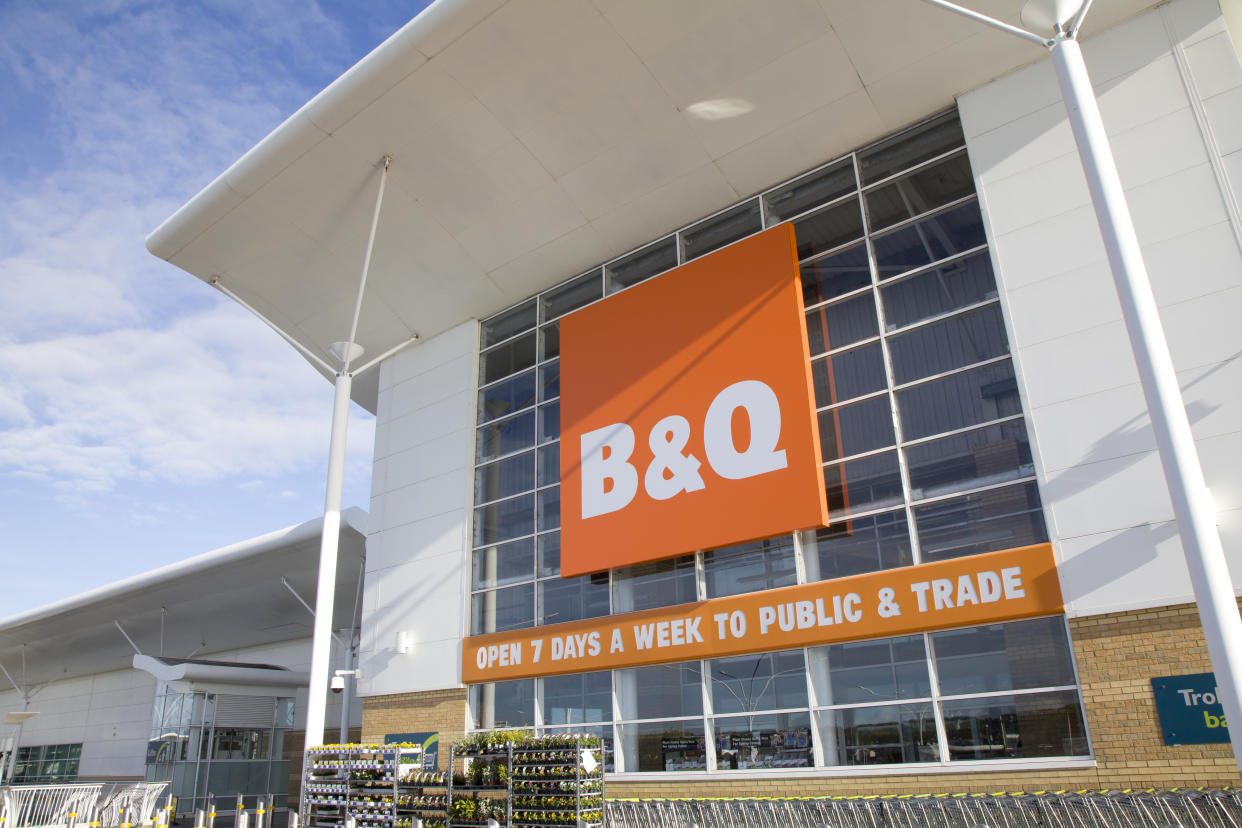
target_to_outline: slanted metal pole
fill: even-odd
[[[1236,763],[1242,773],[1242,706],[1237,693],[1242,686],[1242,622],[1216,522],[1216,511],[1207,486],[1141,250],[1078,41],[1059,34],[1050,50],[1115,281],[1177,522],[1218,690],[1227,720]]]
[[[1242,702],[1237,694],[1242,687],[1242,622],[1216,522],[1216,510],[1206,483],[1149,278],[1099,108],[1076,37],[1091,3],[1085,0],[1066,28],[1058,27],[1045,45],[1049,48],[1116,287],[1178,527],[1218,691],[1217,696],[1223,706],[1237,767],[1242,773]],[[1042,40],[1039,36],[944,0],[924,1],[1029,40]]]
[[[353,354],[354,344],[391,157],[385,156],[365,253],[350,333],[341,357],[343,365],[336,377],[325,499],[313,634],[311,668],[309,682],[305,745],[307,749],[323,743],[330,654],[331,624],[334,606],[336,570],[338,554],[341,502],[352,375],[349,370]]]

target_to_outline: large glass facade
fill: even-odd
[[[11,782],[18,785],[57,784],[77,781],[82,744],[78,743],[20,747],[17,751]],[[7,762],[8,754],[0,754]]]
[[[181,812],[206,807],[208,793],[216,795],[223,802],[232,802],[237,793],[248,797],[274,793],[277,805],[284,806],[289,783],[290,761],[284,756],[286,735],[293,725],[294,703],[293,697],[225,697],[230,703],[224,714],[219,716],[220,695],[206,692],[178,692],[162,682],[157,687],[146,764],[146,779],[170,782],[169,792],[178,797]]]
[[[482,323],[477,430],[471,635],[622,613],[1024,546],[1048,540],[1028,436],[973,179],[955,111],[821,167],[551,289]],[[796,232],[831,527],[573,579],[559,578],[558,317],[727,244],[787,220]],[[967,629],[706,661],[619,670],[582,677],[500,682],[471,688],[471,712],[478,727],[590,725],[615,743],[617,771],[714,771],[1083,756],[1089,752],[1064,618],[1052,617]]]

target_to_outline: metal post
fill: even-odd
[[[1114,278],[1179,529],[1203,629],[1227,721],[1240,724],[1229,729],[1236,762],[1242,772],[1242,706],[1237,693],[1242,684],[1242,623],[1216,522],[1216,510],[1208,490],[1138,240],[1078,41],[1059,34],[1050,50]]]
[[[352,690],[356,679],[354,673],[354,658],[355,632],[353,628],[344,631],[345,666],[344,671],[344,685],[341,695],[341,704],[339,724],[339,743],[343,745],[349,743],[349,732],[350,710]]]
[[[216,800],[214,795],[209,793],[208,796],[208,803],[206,828],[214,828],[214,824],[216,817],[217,810],[216,807]]]
[[[311,666],[307,708],[305,749],[323,744],[324,725],[330,656],[331,631],[339,541],[341,503],[352,376],[342,371],[336,377],[326,490],[313,633]]]

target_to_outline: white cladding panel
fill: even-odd
[[[460,687],[460,640],[465,634],[471,498],[476,366],[478,359],[478,324],[473,320],[410,348],[381,364],[371,511],[360,655],[360,692],[363,696]],[[399,652],[399,638],[409,641],[409,653]]]
[[[981,200],[1032,434],[1050,532],[1060,555],[1062,586],[1070,616],[1192,601],[1193,597],[1132,354],[1083,175],[1049,59],[1042,61],[960,97],[959,107]],[[1217,4],[1211,0],[1177,0],[1085,41],[1084,53],[1129,200],[1207,477],[1220,513],[1221,529],[1236,585],[1242,577],[1242,481],[1237,474],[1242,448],[1242,266],[1233,193],[1242,188],[1242,68]],[[1218,176],[1211,155],[1219,159],[1226,173]]]
[[[116,671],[53,682],[36,688],[31,694],[29,708],[40,713],[23,725],[20,744],[26,746],[82,743],[79,770],[79,778],[118,778],[143,776],[147,741],[149,737],[156,681],[151,675],[132,669]],[[22,709],[17,692],[0,693],[0,712]]]

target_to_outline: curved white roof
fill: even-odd
[[[180,658],[311,636],[313,618],[281,582],[283,576],[306,601],[315,601],[322,518],[237,543],[126,579],[0,621],[0,661],[18,682],[24,644],[27,670],[25,684],[130,667],[133,650],[114,623],[118,621],[146,655],[160,656],[161,608],[165,608],[162,654]],[[367,514],[359,508],[342,510],[336,596],[333,628],[350,627],[365,550]],[[10,687],[1,675],[0,692]]]
[[[720,0],[711,3],[652,0],[438,0],[282,124],[153,232],[146,241],[150,251],[206,281],[215,277],[326,362],[328,344],[347,337],[382,157],[394,156],[359,331],[359,341],[373,357],[417,333],[426,339],[469,318],[484,316],[791,175],[949,106],[957,95],[1042,56],[1041,48],[915,0]],[[1088,20],[1088,34],[1154,4],[1149,0],[1098,0]],[[696,101],[738,97],[754,105],[750,113],[725,120],[698,120],[686,111]],[[973,7],[1016,24],[1019,4],[1013,0],[974,0]],[[375,411],[375,372],[355,383],[355,400]]]

